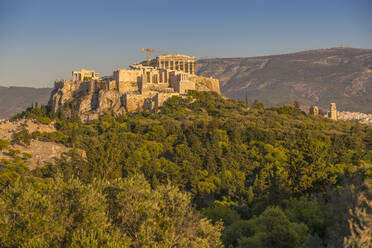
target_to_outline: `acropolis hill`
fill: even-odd
[[[150,61],[150,65],[147,66],[143,63],[131,65],[129,69],[120,69],[114,70],[112,75],[102,77],[94,71],[84,69],[72,72],[72,80],[68,81],[63,79],[55,81],[55,85],[48,104],[53,111],[63,108],[66,104],[70,103],[80,115],[81,119],[86,121],[96,119],[101,115],[107,113],[121,114],[132,113],[143,109],[154,110],[161,106],[169,98],[173,96],[185,96],[188,90],[211,91],[215,91],[220,95],[219,80],[195,75],[195,57],[177,54],[161,55]]]

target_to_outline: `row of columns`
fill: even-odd
[[[159,67],[163,69],[167,69],[174,70],[183,71],[187,73],[194,74],[195,74],[195,62],[191,61],[177,60],[170,60],[168,61],[159,61]]]
[[[149,83],[168,83],[169,81],[169,75],[168,75],[166,70],[161,70],[155,73],[151,71],[144,71],[143,75],[145,76],[144,81],[144,82]]]
[[[99,74],[98,74],[94,71],[89,71],[87,70],[83,69],[80,71],[72,71],[72,81],[83,81],[85,76],[93,79],[96,79]]]
[[[72,81],[82,81],[82,77],[81,73],[73,73],[72,76]]]
[[[160,75],[159,80],[159,82],[162,83],[166,83],[170,82],[168,81],[169,75],[168,77],[167,71],[159,71],[159,77]]]

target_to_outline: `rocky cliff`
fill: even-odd
[[[339,48],[323,49],[280,55],[244,58],[226,58],[204,59],[197,61],[196,68],[197,74],[204,76],[211,76],[220,80],[222,94],[228,97],[243,99],[247,93],[250,105],[256,99],[268,105],[274,105],[291,104],[295,101],[299,101],[301,105],[317,105],[324,109],[328,107],[330,102],[336,102],[339,110],[368,113],[372,113],[372,49]]]
[[[121,96],[118,91],[101,89],[102,90],[95,90],[83,92],[79,92],[76,88],[70,87],[68,83],[61,87],[55,87],[53,91],[51,92],[50,99],[48,104],[52,110],[56,111],[63,106],[69,106],[79,113],[79,114],[83,120],[87,120],[96,119],[103,114],[112,112],[118,114],[125,114],[125,110],[121,103]]]

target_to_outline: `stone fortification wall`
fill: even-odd
[[[143,109],[147,109],[148,108],[149,100],[150,100],[157,94],[154,92],[152,92],[148,94],[138,94],[140,93],[134,94],[124,94],[122,100],[123,98],[123,104],[126,111],[127,112],[131,113],[132,112],[136,112]]]
[[[113,72],[113,76],[115,81],[118,82],[138,82],[142,75],[142,74],[141,70],[132,70],[122,69],[118,69]]]
[[[138,83],[136,82],[126,81],[128,82],[118,82],[117,87],[119,93],[124,94],[130,92],[137,92],[139,87]]]
[[[179,96],[179,94],[177,93],[157,93],[154,98],[155,107],[158,108],[162,106],[166,100],[173,96]]]
[[[194,81],[187,80],[183,80],[181,81],[177,81],[174,86],[175,91],[181,94],[185,94],[189,91],[187,90],[194,90],[196,89],[196,85]]]
[[[133,92],[138,91],[139,84],[142,80],[142,72],[139,70],[128,70],[120,69],[113,72],[113,77],[116,82],[118,91],[123,94],[129,92]]]
[[[173,92],[173,89],[171,88],[169,88],[169,84],[167,83],[140,83],[139,90],[142,94],[146,94],[150,91],[168,92]]]

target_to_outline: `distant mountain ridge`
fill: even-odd
[[[24,110],[28,107],[32,105],[32,103],[38,102],[40,104],[46,104],[50,96],[52,89],[50,88],[42,88],[20,87],[4,87],[0,86],[0,119],[11,117],[11,116]]]
[[[268,105],[274,105],[291,104],[295,101],[299,101],[301,105],[317,105],[327,110],[330,102],[336,102],[339,110],[372,113],[372,49],[359,49],[347,47],[335,48],[312,50],[280,55],[240,58],[224,58],[202,59],[197,61],[197,73],[204,76],[211,76],[220,80],[221,94],[233,98],[244,99],[247,93],[250,105],[256,99]]]

